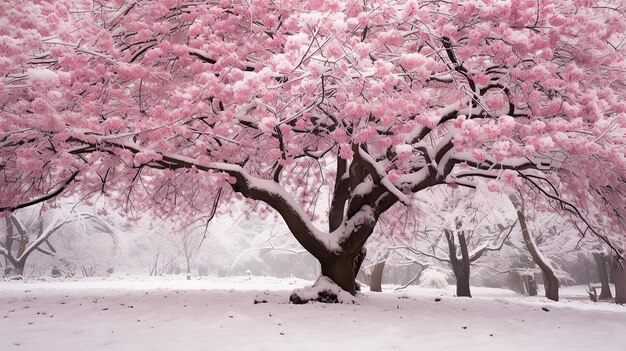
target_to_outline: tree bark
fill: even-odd
[[[280,179],[280,167],[276,169],[272,180],[260,179],[249,174],[240,166],[233,165],[214,167],[188,161],[169,155],[164,155],[160,163],[172,169],[194,167],[203,171],[222,171],[231,176],[229,183],[234,192],[239,193],[249,199],[263,202],[278,212],[296,240],[320,262],[323,275],[328,277],[343,289],[354,295],[356,291],[355,273],[355,259],[372,233],[380,215],[386,211],[399,201],[398,197],[388,190],[378,173],[369,160],[360,158],[361,146],[354,144],[355,157],[349,163],[338,156],[336,180],[329,212],[329,233],[336,234],[342,238],[341,242],[337,243],[340,247],[329,248],[326,242],[319,237],[317,228],[308,219],[306,213],[287,190],[278,186]],[[428,177],[414,186],[416,190],[434,185],[435,177]],[[370,175],[374,180],[374,184],[364,193],[360,187]],[[131,148],[131,153],[139,150]],[[338,230],[342,233],[332,233]]]
[[[327,256],[327,258],[318,258],[321,265],[322,275],[323,275],[329,278],[344,290],[353,295],[356,295],[355,272],[355,257],[350,255],[341,255],[337,256]]]
[[[559,301],[559,283],[558,279],[552,270],[548,266],[544,272],[542,267],[543,278],[544,280],[545,296],[549,299],[555,301]]]
[[[618,262],[617,257],[613,260],[613,264],[615,275],[615,303],[620,304],[626,304],[626,267],[624,266],[624,262]]]
[[[599,299],[611,299],[613,298],[609,283],[609,274],[607,266],[607,259],[605,253],[593,253],[594,260],[596,264],[601,285],[601,291]]]
[[[360,271],[361,266],[366,256],[367,251],[363,246],[360,251],[355,258],[354,263],[354,267],[355,287],[355,291],[360,291],[361,289],[360,283],[357,280],[358,275]]]
[[[460,275],[462,276],[457,277],[457,281],[456,292],[457,297],[472,297],[471,294],[469,279],[469,276],[465,275]]]
[[[461,259],[459,260],[456,253],[456,246],[453,232],[449,230],[445,230],[445,236],[448,243],[449,252],[449,259],[452,266],[456,281],[456,293],[457,297],[471,297],[471,293],[469,280],[470,274],[470,260],[468,252],[466,239],[463,232],[458,233],[459,240],[459,244],[461,251]]]
[[[542,271],[545,289],[545,296],[549,299],[555,301],[559,301],[559,283],[553,269],[538,249],[537,245],[528,228],[523,211],[523,207],[521,201],[516,198],[512,195],[508,196],[515,207],[522,231],[524,241],[534,262],[539,266]]]
[[[370,284],[370,291],[375,292],[382,292],[382,280],[385,263],[385,261],[381,261],[381,262],[376,263],[372,271],[372,274]]]

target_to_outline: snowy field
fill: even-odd
[[[92,351],[107,350],[383,350],[626,350],[626,307],[607,303],[592,303],[586,298],[583,287],[563,288],[561,302],[552,302],[542,298],[521,297],[508,290],[473,288],[474,299],[453,297],[454,287],[438,290],[413,287],[396,293],[390,285],[383,293],[364,292],[357,299],[358,305],[332,305],[317,303],[294,305],[287,302],[292,289],[312,284],[304,280],[251,277],[196,279],[188,281],[181,277],[159,278],[155,279],[126,277],[62,282],[0,282],[0,350]]]

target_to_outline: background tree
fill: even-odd
[[[612,299],[613,297],[610,286],[609,271],[611,269],[612,263],[608,257],[604,252],[595,252],[592,254],[598,271],[598,275],[601,285],[601,292],[598,298],[601,299]]]
[[[33,252],[38,251],[46,255],[55,257],[57,250],[50,240],[53,234],[64,231],[76,232],[78,227],[84,229],[88,226],[90,230],[105,232],[115,236],[114,230],[110,225],[94,214],[77,211],[66,213],[59,211],[52,211],[44,212],[41,206],[34,208],[25,209],[14,213],[5,218],[3,229],[5,233],[4,241],[0,241],[0,253],[5,257],[5,277],[15,274],[20,277],[24,275],[25,263]],[[70,226],[70,224],[78,224],[78,226]]]
[[[626,269],[622,263],[616,257],[613,262],[613,266],[615,277],[615,302],[619,304],[626,304]]]
[[[64,194],[104,193],[134,217],[148,208],[159,217],[175,214],[192,219],[198,211],[206,214],[218,189],[228,187],[245,198],[262,202],[280,214],[298,242],[320,261],[322,273],[354,294],[355,260],[381,217],[396,204],[410,205],[412,195],[440,183],[476,187],[476,179],[496,179],[490,184],[524,182],[582,218],[584,229],[613,246],[610,238],[586,221],[581,211],[594,202],[623,234],[624,180],[623,134],[626,121],[624,98],[624,10],[622,1],[542,1],[464,2],[372,1],[252,2],[189,3],[149,0],[127,3],[116,1],[67,1],[46,2],[5,1],[0,7],[5,25],[1,30],[0,93],[0,210],[8,212]],[[328,207],[324,230],[314,224],[322,202]]]
[[[379,222],[378,230],[388,234],[382,235],[375,235],[368,241],[367,248],[367,254],[362,266],[359,279],[370,286],[370,291],[378,292],[382,291],[382,284],[386,278],[386,283],[400,284],[401,286],[397,290],[405,288],[412,284],[416,284],[425,270],[431,266],[430,262],[409,252],[403,246],[393,247],[394,242],[390,242],[389,238],[396,235],[389,232],[390,227],[386,226],[386,222]]]
[[[420,197],[421,217],[413,219],[428,218],[428,222],[417,227],[415,231],[404,234],[404,239],[395,244],[393,250],[404,250],[406,254],[445,263],[451,266],[456,282],[456,295],[471,297],[470,286],[470,266],[475,264],[486,253],[500,250],[508,239],[517,222],[506,218],[507,214],[499,206],[498,196],[493,194],[470,191],[466,189],[453,190],[445,188],[434,189],[428,196]]]
[[[168,232],[165,236],[169,239],[172,244],[184,258],[184,262],[186,270],[187,280],[191,279],[192,271],[192,267],[195,266],[200,250],[208,235],[209,224],[215,216],[219,205],[220,193],[214,199],[212,210],[207,216],[203,216],[194,220],[189,223],[174,223],[168,227],[175,228],[174,232]],[[154,273],[156,274],[156,263],[155,261]]]
[[[545,289],[545,294],[547,298],[555,301],[559,301],[559,281],[556,275],[556,273],[550,262],[542,253],[539,249],[537,244],[532,234],[529,229],[526,221],[526,217],[524,213],[524,204],[514,195],[510,195],[511,201],[516,208],[517,214],[525,244],[533,260],[540,268],[542,272]]]

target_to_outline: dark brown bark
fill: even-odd
[[[385,261],[382,261],[375,264],[373,269],[370,284],[370,291],[375,292],[382,292],[382,280],[385,263]]]
[[[362,264],[365,259],[367,251],[364,247],[360,250],[360,251],[355,258],[354,265],[355,286],[356,291],[360,291],[361,288],[359,283],[356,280],[360,270]]]
[[[340,200],[333,202],[329,217],[331,231],[337,230],[349,220],[359,215],[362,219],[352,232],[345,235],[346,239],[340,243],[341,247],[340,252],[333,252],[321,241],[317,237],[313,228],[309,227],[308,222],[293,206],[288,197],[254,186],[254,182],[249,181],[247,174],[237,171],[228,172],[237,180],[231,185],[234,191],[238,192],[250,199],[262,201],[277,211],[282,217],[297,241],[320,262],[322,274],[330,278],[343,289],[355,295],[356,290],[355,273],[355,259],[361,251],[370,235],[379,216],[396,202],[397,198],[391,195],[381,186],[375,186],[371,192],[364,196],[342,196],[343,192],[352,190],[368,175],[364,169],[353,162],[348,169],[351,183],[343,183],[335,191],[334,198]],[[350,198],[349,202],[343,201]]]
[[[365,248],[362,248],[357,256],[356,256],[354,264],[354,273],[355,277],[357,276],[362,264],[365,259],[367,251]]]
[[[559,284],[558,279],[549,263],[545,261],[534,240],[528,228],[525,216],[522,209],[523,209],[521,202],[512,196],[510,196],[511,200],[515,207],[522,231],[525,244],[534,262],[539,266],[542,271],[545,289],[545,296],[549,299],[555,301],[559,301]]]
[[[336,157],[337,167],[336,176],[333,196],[329,213],[329,231],[335,231],[341,224],[343,222],[345,205],[349,197],[349,188],[350,184],[347,178],[344,176],[347,171],[347,161],[338,156]]]
[[[608,261],[606,255],[603,253],[593,253],[594,260],[596,264],[601,285],[601,291],[599,299],[611,299],[613,298],[609,283]]]
[[[457,257],[455,240],[454,239],[454,233],[449,230],[445,230],[445,236],[448,244],[449,252],[449,259],[452,266],[456,281],[456,293],[457,297],[471,297],[470,285],[469,281],[470,273],[470,260],[468,252],[466,239],[464,233],[460,232],[458,235],[459,241],[459,245],[461,252],[461,260]]]
[[[357,280],[358,275],[359,277],[359,271],[361,271],[361,266],[365,260],[365,255],[367,255],[367,250],[364,248],[362,248],[358,255],[354,258],[354,287],[356,291],[361,291],[361,285]]]
[[[17,205],[12,207],[4,207],[0,208],[0,212],[11,212],[41,203],[45,202],[56,197],[65,191],[65,190],[75,179],[79,173],[78,171],[75,171],[70,177],[63,182],[63,184],[56,189],[42,196],[26,202]]]
[[[279,213],[295,238],[303,247],[321,262],[330,260],[332,255],[322,242],[318,240],[307,225],[306,219],[301,216],[287,199],[275,194],[253,186],[243,173],[236,172],[231,173],[236,179],[236,183],[231,185],[234,191],[238,192],[248,198],[261,201],[269,205]],[[352,268],[352,263],[349,267]]]
[[[338,256],[331,256],[327,259],[318,259],[320,262],[322,273],[325,276],[329,278],[344,290],[353,295],[356,293],[356,290],[354,268],[355,256],[351,255],[342,255]]]
[[[615,274],[615,303],[622,304],[626,304],[626,268],[623,261],[621,263],[617,260],[617,256],[613,261],[613,265]]]

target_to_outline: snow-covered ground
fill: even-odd
[[[563,288],[561,302],[552,302],[542,298],[521,297],[510,291],[499,289],[473,288],[474,299],[453,297],[454,287],[441,290],[420,288],[416,286],[397,292],[389,285],[383,293],[366,292],[357,298],[358,305],[334,305],[315,303],[304,305],[288,304],[291,290],[313,283],[301,280],[252,277],[196,279],[186,280],[182,277],[158,278],[154,279],[126,277],[62,282],[0,282],[0,350],[92,351],[105,350],[440,350],[626,350],[626,306],[587,301],[583,287]]]

